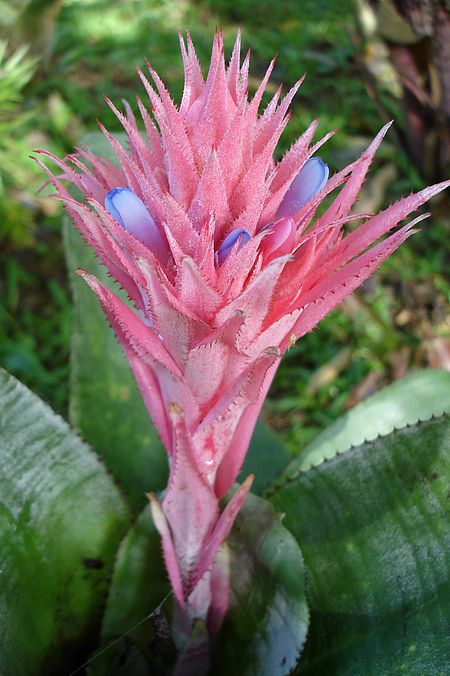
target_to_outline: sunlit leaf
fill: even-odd
[[[445,674],[448,669],[448,637],[450,633],[450,521],[448,511],[448,498],[450,490],[450,419],[445,416],[403,428],[340,454],[305,472],[298,472],[280,488],[275,488],[271,498],[276,509],[286,514],[284,522],[301,546],[307,570],[307,589],[311,612],[311,628],[299,674],[338,674],[344,676],[366,674]]]
[[[120,494],[97,457],[50,408],[6,372],[0,369],[0,573],[0,674],[47,674],[69,672],[80,665],[98,640],[102,612],[108,590],[110,570],[117,548],[130,523],[128,510]]]
[[[450,412],[450,372],[436,369],[426,369],[417,371],[381,390],[357,405],[324,430],[302,451],[301,455],[290,463],[286,474],[290,476],[298,470],[304,471],[352,447],[385,435],[394,430],[440,415],[445,412]]]

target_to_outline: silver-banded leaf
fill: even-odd
[[[292,477],[299,471],[304,471],[353,447],[387,434],[397,429],[450,412],[450,372],[436,369],[426,369],[417,371],[381,390],[357,405],[320,433],[288,466],[281,480],[288,476]]]
[[[269,503],[250,494],[227,541],[230,553],[232,602],[224,625],[212,645],[212,664],[210,672],[216,676],[229,675],[238,664],[240,676],[261,675],[284,676],[296,665],[305,639],[308,625],[308,611],[304,593],[304,570],[302,557],[298,546],[291,534],[281,524],[279,518]],[[155,560],[156,533],[147,509],[139,518],[122,545],[118,555],[102,631],[104,645],[108,646],[111,640],[121,640],[89,664],[92,676],[116,673],[118,658],[139,660],[147,665],[148,673],[162,673],[174,659],[173,646],[168,635],[168,600],[159,608],[169,589],[167,578],[160,557]],[[131,628],[143,618],[147,618],[136,629]]]
[[[275,488],[271,500],[277,510],[286,513],[284,523],[301,545],[307,571],[307,590],[311,613],[310,633],[298,674],[324,674],[350,676],[406,673],[410,676],[448,673],[450,622],[450,522],[448,504],[450,489],[450,418],[444,416],[403,428],[341,454]]]
[[[228,676],[236,672],[241,676],[284,676],[290,673],[299,660],[308,629],[309,614],[305,594],[304,566],[300,549],[292,536],[281,524],[280,518],[265,500],[250,494],[227,541],[231,558],[231,605],[223,626],[217,637],[213,650],[211,673],[217,676]]]
[[[79,666],[98,640],[102,612],[109,584],[110,570],[118,546],[130,524],[128,509],[114,483],[97,457],[49,407],[6,372],[0,371],[0,673],[22,676],[56,673],[69,672]]]

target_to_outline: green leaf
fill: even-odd
[[[211,674],[228,676],[239,664],[239,676],[259,674],[274,676],[288,674],[296,664],[306,636],[308,621],[308,611],[304,593],[304,568],[300,551],[292,535],[281,525],[280,520],[269,503],[250,494],[228,539],[231,567],[231,606],[224,624],[213,644]],[[90,673],[97,676],[116,672],[119,659],[139,659],[147,665],[148,673],[165,673],[164,669],[174,660],[174,649],[169,636],[166,617],[171,615],[161,608],[169,589],[161,555],[155,555],[156,547],[160,548],[159,538],[151,521],[149,511],[145,510],[122,544],[118,555],[102,631],[104,646],[108,646],[113,639],[123,638],[90,663]]]
[[[304,568],[301,553],[294,539],[282,525],[279,517],[268,503],[262,499],[250,494],[227,541],[231,556],[231,605],[223,626],[217,637],[214,647],[211,674],[225,676],[236,673],[240,676],[283,676],[290,673],[297,663],[306,637],[308,626],[308,611],[304,590]]]
[[[356,406],[323,431],[305,448],[303,452],[290,463],[286,471],[286,476],[291,476],[299,471],[305,471],[321,462],[347,450],[352,447],[374,439],[406,426],[438,416],[450,411],[450,371],[428,369],[417,371],[381,390]]]
[[[130,516],[122,497],[96,456],[50,408],[6,372],[0,370],[0,539],[1,543],[0,626],[0,673],[18,676],[32,674],[67,673],[78,667],[96,644],[104,602],[109,583],[110,569],[118,546],[129,526]]]
[[[285,469],[291,457],[279,436],[259,418],[255,427],[248,452],[239,476],[237,481],[240,482],[246,478],[249,474],[254,473],[255,477],[252,487],[253,492],[259,494]]]
[[[284,523],[301,545],[307,569],[307,589],[311,612],[311,629],[299,674],[338,674],[344,676],[367,674],[445,674],[448,669],[448,637],[450,633],[450,521],[448,511],[448,497],[450,493],[450,419],[444,416],[409,426],[345,452],[306,472],[300,472],[273,493],[271,500],[276,509],[286,514]]]
[[[137,510],[145,505],[145,491],[160,490],[165,486],[167,474],[167,461],[165,452],[149,417],[123,352],[103,313],[98,300],[82,279],[75,274],[76,268],[86,269],[124,298],[123,294],[107,275],[106,269],[99,262],[67,218],[64,224],[64,238],[67,261],[72,287],[74,304],[73,315],[73,330],[71,350],[71,388],[69,412],[70,421],[103,458],[106,465],[127,495],[131,505]]]
[[[102,626],[101,637],[102,652],[93,657],[89,665],[91,674],[97,676],[124,673],[140,673],[137,666],[144,673],[165,673],[164,669],[175,659],[174,649],[167,621],[160,607],[171,593],[162,555],[160,537],[153,524],[149,508],[145,508],[121,544],[117,557]]]

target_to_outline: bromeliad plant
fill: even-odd
[[[57,176],[45,169],[70,217],[111,277],[124,289],[132,305],[89,271],[78,271],[97,296],[127,358],[147,408],[169,457],[169,481],[161,499],[149,494],[153,522],[161,537],[165,564],[174,596],[173,633],[178,651],[175,674],[201,673],[209,668],[208,642],[212,640],[213,673],[222,673],[244,639],[253,652],[240,649],[243,674],[287,674],[297,663],[306,634],[307,614],[303,593],[302,562],[295,544],[270,511],[254,498],[243,508],[252,483],[252,473],[229,494],[242,467],[262,405],[283,353],[368,277],[406,239],[424,215],[396,229],[408,215],[450,184],[442,183],[405,198],[378,215],[354,214],[352,210],[375,152],[389,126],[384,127],[359,160],[329,178],[328,168],[315,154],[330,134],[311,146],[317,122],[313,123],[278,163],[272,156],[288,119],[288,108],[302,80],[281,100],[279,89],[261,115],[258,109],[275,62],[271,63],[253,99],[248,98],[248,55],[241,65],[239,35],[226,68],[221,33],[215,34],[209,71],[205,81],[190,38],[180,40],[185,72],[184,96],[178,109],[156,72],[148,66],[156,91],[140,71],[154,118],[138,98],[138,105],[145,129],[142,133],[128,103],[125,116],[107,99],[125,129],[127,146],[101,127],[117,159],[116,163],[84,147],[62,161],[44,151],[60,168]],[[122,608],[114,595],[127,573],[127,551],[142,537],[134,532],[120,549],[105,619],[130,612],[125,594]],[[286,490],[273,486],[275,506],[288,514],[301,547],[305,533],[296,527],[290,504],[301,511],[303,483],[291,503],[282,497],[291,493],[300,469],[286,470]],[[250,579],[259,572],[264,584],[273,585],[271,600],[250,601],[261,582]],[[274,635],[258,626],[273,614],[287,616],[271,625]],[[337,188],[342,188],[327,208],[318,213],[322,200]],[[355,216],[364,222],[346,235],[344,225]],[[139,644],[149,666],[148,640]],[[389,428],[405,423],[399,412]],[[427,405],[433,414],[442,403],[434,401]],[[262,641],[256,646],[252,623]],[[133,455],[132,438],[124,452]],[[78,190],[77,197],[68,191],[68,183]],[[238,513],[239,527],[229,536]]]

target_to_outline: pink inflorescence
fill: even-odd
[[[139,98],[137,102],[145,131],[141,132],[128,104],[124,115],[107,99],[127,134],[126,148],[101,127],[116,155],[118,166],[84,148],[62,161],[46,152],[62,171],[59,178],[47,172],[74,223],[115,280],[127,291],[134,310],[87,272],[79,272],[95,292],[125,352],[154,423],[170,457],[170,479],[161,504],[151,497],[152,516],[162,538],[166,567],[179,606],[188,618],[204,618],[212,634],[217,630],[228,606],[229,584],[225,540],[249,490],[252,478],[245,480],[221,513],[218,501],[228,493],[241,468],[260,409],[283,353],[371,274],[410,234],[421,217],[395,230],[405,217],[449,184],[443,183],[403,199],[377,215],[363,215],[363,223],[347,235],[343,232],[372,159],[389,125],[384,127],[359,159],[329,178],[328,167],[315,154],[331,134],[311,145],[318,122],[314,121],[278,162],[272,156],[288,120],[288,109],[301,80],[281,99],[279,88],[261,115],[258,108],[274,65],[272,61],[254,97],[248,100],[248,54],[241,65],[239,34],[229,64],[225,65],[221,33],[214,37],[210,67],[205,80],[191,41],[180,38],[185,77],[184,93],[179,108],[173,102],[158,75],[148,66],[155,90],[140,70],[139,74],[150,99],[151,115]],[[319,217],[315,211],[324,198],[340,186],[340,192]],[[75,185],[87,198],[82,202],[73,199],[61,180]]]

